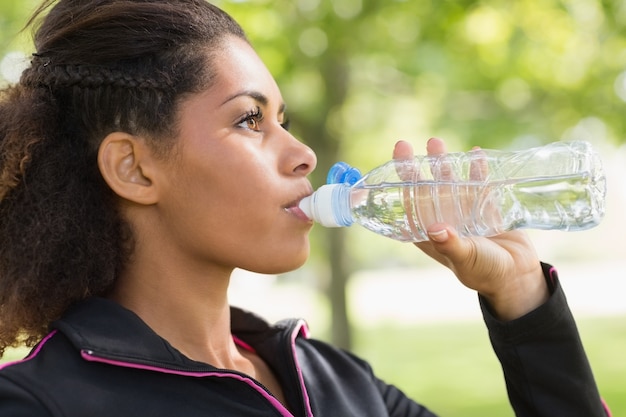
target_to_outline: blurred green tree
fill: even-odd
[[[431,136],[446,137],[451,149],[466,149],[470,145],[504,148],[521,148],[559,140],[578,138],[595,142],[624,142],[626,129],[623,114],[626,97],[626,4],[620,1],[578,0],[544,0],[539,8],[534,0],[473,0],[451,1],[358,0],[243,0],[217,2],[240,21],[277,79],[288,104],[296,135],[317,151],[320,165],[312,180],[320,186],[331,163],[344,158],[366,169],[385,162],[396,139],[424,140]],[[350,274],[365,263],[373,265],[389,254],[365,249],[366,256],[350,250],[345,230],[315,230],[317,261],[330,264],[325,280],[331,304],[332,342],[347,348],[352,343],[344,291]]]
[[[626,3],[619,0],[543,0],[539,8],[535,0],[331,0],[217,0],[213,2],[231,13],[247,31],[249,38],[278,81],[287,103],[294,133],[316,151],[320,163],[311,181],[320,186],[330,165],[343,158],[366,170],[387,161],[395,139],[424,140],[431,136],[445,137],[451,149],[464,150],[470,145],[503,148],[521,148],[557,140],[577,138],[597,142],[626,143],[626,122],[623,115],[626,98]],[[311,264],[330,298],[332,341],[339,346],[350,347],[351,340],[345,293],[349,275],[363,265],[374,265],[390,254],[378,239],[374,250],[360,240],[359,251],[348,250],[353,237],[344,230],[313,230],[314,249]],[[14,37],[36,0],[4,0],[0,5],[0,57],[15,48],[30,52],[28,44]]]

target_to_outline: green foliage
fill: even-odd
[[[344,155],[370,167],[383,161],[378,151],[386,152],[398,137],[420,142],[432,135],[447,137],[462,149],[474,143],[485,147],[519,147],[577,136],[586,139],[620,142],[625,141],[623,75],[626,65],[624,29],[626,25],[626,9],[620,1],[545,0],[539,8],[534,1],[460,1],[301,0],[297,1],[225,1],[220,3],[242,23],[279,80],[297,121],[315,119],[341,141],[340,148]],[[340,81],[347,81],[345,101],[332,102],[332,80],[323,79],[326,67],[348,67]],[[301,136],[315,147],[316,139],[303,131]]]
[[[422,403],[440,415],[450,417],[482,417],[486,416],[513,417],[507,397],[501,369],[489,343],[487,333],[482,323],[476,322],[459,323],[433,323],[404,327],[394,325],[372,328],[362,328],[355,332],[355,351],[370,362],[378,376],[402,389],[407,395]],[[602,396],[609,405],[614,416],[626,415],[626,390],[623,379],[626,370],[626,366],[621,358],[626,346],[626,330],[623,317],[609,318],[590,318],[579,321],[580,332]]]
[[[384,0],[221,0],[213,2],[232,14],[242,25],[281,86],[295,134],[315,149],[319,157],[319,167],[313,178],[314,185],[322,185],[328,167],[341,157],[367,171],[389,159],[393,143],[400,138],[412,141],[420,152],[426,139],[432,136],[445,137],[451,149],[464,150],[473,145],[496,148],[519,148],[557,140],[573,138],[618,143],[626,141],[626,121],[624,117],[626,89],[626,6],[620,0],[544,0],[539,8],[534,0],[392,1]],[[28,43],[15,37],[37,0],[4,0],[0,5],[0,56],[16,47],[31,53]]]
[[[394,141],[404,137],[419,144],[433,134],[445,137],[461,150],[475,143],[484,147],[519,147],[577,136],[586,139],[622,142],[626,140],[626,123],[622,115],[626,96],[626,6],[619,0],[545,0],[539,8],[533,0],[508,1],[496,0],[433,1],[337,0],[223,0],[214,2],[228,11],[240,22],[278,80],[290,109],[297,134],[317,149],[323,139],[314,134],[321,131],[333,138],[338,154],[368,168],[385,161]],[[0,5],[0,55],[16,48],[30,51],[29,44],[17,34],[37,1],[5,0]],[[322,161],[321,171],[332,162]],[[330,145],[321,143],[322,152]]]
[[[29,13],[33,11],[35,2],[32,0],[23,0],[15,1],[4,1],[0,3],[0,32],[2,41],[0,43],[0,51],[4,52],[13,45],[18,34],[26,22],[26,19]]]
[[[446,139],[451,150],[464,150],[475,144],[488,148],[520,148],[563,139],[581,139],[593,142],[626,143],[626,119],[623,115],[626,99],[626,3],[621,0],[543,0],[540,5],[534,0],[258,0],[217,0],[213,2],[233,15],[246,30],[251,41],[276,78],[287,104],[294,134],[317,151],[319,164],[311,179],[315,187],[322,184],[329,167],[340,158],[366,171],[389,160],[394,141],[404,138],[416,144],[416,152],[421,153],[426,139],[435,135]],[[426,258],[411,245],[403,245],[355,228],[346,234],[347,246],[359,248],[344,254],[329,244],[325,230],[315,227],[312,237],[312,266],[323,282],[329,274],[346,281],[345,273],[336,269],[338,261],[349,269],[418,263]],[[4,0],[0,1],[0,59],[16,48],[30,54],[33,46],[18,33],[38,0]],[[325,260],[334,254],[334,267],[328,268]]]
[[[24,66],[26,62],[26,54],[32,51],[32,42],[28,32],[22,30],[30,13],[33,11],[36,3],[35,0],[5,0],[0,3],[0,85],[4,84],[6,77],[15,78],[19,76],[19,71],[14,68]]]
[[[425,141],[432,136],[444,137],[452,150],[465,150],[475,144],[486,148],[519,149],[559,140],[582,139],[596,144],[626,142],[626,52],[626,6],[619,0],[544,0],[539,8],[534,0],[393,1],[385,0],[310,0],[240,1],[218,3],[242,23],[252,41],[275,75],[287,102],[294,133],[318,153],[318,168],[312,179],[315,186],[321,185],[329,166],[338,160],[344,160],[366,171],[387,161],[398,138],[412,141],[421,154]],[[347,241],[360,249],[349,253],[354,264],[389,262],[395,249],[381,250],[381,238],[349,230]],[[327,242],[317,237],[317,230],[313,234],[314,254],[322,253]],[[406,258],[408,264],[421,258],[415,251]]]

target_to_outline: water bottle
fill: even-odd
[[[344,227],[356,223],[378,234],[404,242],[416,242],[428,240],[426,229],[432,224],[443,222],[452,225],[461,236],[492,236],[515,229],[524,228],[571,231],[586,230],[599,224],[605,212],[606,181],[600,158],[587,141],[555,142],[544,146],[513,152],[483,149],[477,149],[467,152],[415,157],[409,160],[392,160],[361,177],[360,172],[344,163],[335,164],[328,174],[328,183],[300,202],[299,207],[311,219],[326,227]]]

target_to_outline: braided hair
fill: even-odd
[[[132,252],[132,231],[117,210],[117,200],[100,175],[97,164],[99,142],[111,132],[120,131],[145,137],[159,156],[166,157],[177,128],[177,105],[187,96],[208,87],[214,78],[212,54],[227,35],[246,39],[239,25],[223,11],[202,0],[45,0],[28,23],[29,27],[39,22],[34,38],[36,50],[29,67],[23,72],[19,83],[0,91],[0,357],[6,347],[25,344],[32,347],[48,330],[49,325],[73,304],[88,297],[107,294]]]

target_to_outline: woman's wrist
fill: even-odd
[[[550,293],[542,268],[539,264],[533,271],[509,281],[496,292],[492,294],[481,294],[489,304],[491,310],[495,317],[502,321],[508,321],[516,319],[523,316],[539,307],[549,299]]]

